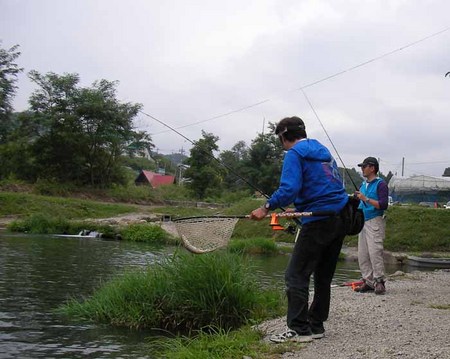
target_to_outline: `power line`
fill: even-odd
[[[408,48],[416,45],[429,39],[442,34],[450,30],[450,26],[442,30],[426,36],[418,40],[412,42],[393,50],[363,62],[320,79],[310,83],[294,89],[288,92],[295,92],[300,91],[341,75],[367,65]],[[252,108],[271,101],[273,99],[266,99],[243,107],[203,120],[195,122],[178,127],[172,129],[180,129],[196,125],[202,123],[217,119]],[[163,131],[151,134],[152,136],[168,132],[171,130],[165,130]]]

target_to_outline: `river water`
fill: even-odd
[[[143,267],[156,261],[163,256],[172,254],[175,248],[122,241],[106,241],[97,239],[57,238],[46,236],[23,236],[1,234],[0,239],[0,358],[150,358],[145,348],[146,334],[99,325],[82,325],[65,322],[52,311],[70,298],[80,298],[88,296],[103,282],[131,267]],[[289,256],[276,256],[274,257],[254,257],[253,261],[262,283],[276,284],[282,288],[284,272]],[[335,277],[335,284],[358,279],[359,275],[356,263],[341,262],[338,267]],[[399,267],[389,267],[388,272],[396,271]]]

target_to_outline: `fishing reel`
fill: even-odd
[[[297,230],[297,226],[294,224],[288,224],[287,227],[282,226],[279,222],[279,218],[276,213],[272,213],[271,216],[270,226],[271,226],[273,231],[281,230],[285,231],[290,234],[295,235]]]

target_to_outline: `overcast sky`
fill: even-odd
[[[444,77],[450,70],[450,2],[421,0],[334,0],[330,1],[274,0],[71,0],[0,0],[0,38],[4,49],[19,43],[21,54],[17,61],[24,71],[20,76],[14,105],[17,112],[27,109],[29,96],[35,88],[26,75],[30,71],[80,74],[80,86],[89,86],[97,79],[118,80],[117,94],[120,101],[142,103],[144,112],[175,128],[190,140],[199,140],[203,130],[220,138],[218,144],[221,151],[229,149],[241,139],[248,144],[272,122],[277,122],[284,117],[296,115],[304,119],[309,137],[316,138],[335,152],[303,93],[303,89],[347,167],[353,168],[367,156],[379,157],[382,172],[402,175],[402,161],[404,157],[404,175],[422,174],[440,176],[450,164],[450,76]],[[151,118],[140,113],[135,122],[136,128],[150,133],[160,153],[171,153],[184,149],[188,155],[191,143]]]

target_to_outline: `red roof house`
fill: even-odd
[[[153,188],[160,187],[158,186],[173,184],[175,179],[175,176],[159,174],[151,171],[142,170],[136,179],[135,182],[136,185],[149,185]]]

